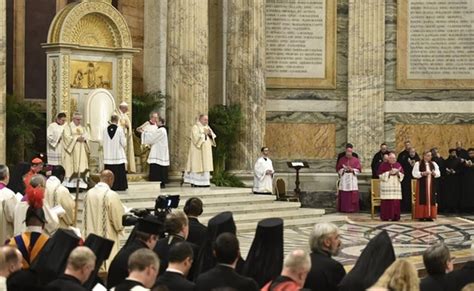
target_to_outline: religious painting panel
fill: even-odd
[[[92,89],[101,88],[111,90],[113,89],[112,84],[112,76],[113,72],[112,69],[113,67],[112,62],[88,61],[78,60],[71,60],[70,67],[70,87],[76,89]]]

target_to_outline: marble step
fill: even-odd
[[[242,223],[252,221],[259,221],[267,218],[276,217],[286,220],[304,218],[311,218],[318,217],[324,214],[326,212],[322,209],[315,209],[293,208],[284,209],[277,211],[272,211],[271,209],[266,211],[251,212],[245,213],[233,213],[234,221],[237,223]],[[202,215],[199,219],[203,224],[207,224],[207,222],[215,215]]]

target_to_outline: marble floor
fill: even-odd
[[[474,258],[474,250],[471,237],[474,233],[474,217],[448,217],[440,216],[435,222],[424,222],[412,221],[410,215],[403,215],[400,222],[383,222],[371,219],[369,214],[360,213],[347,215],[337,214],[331,214],[322,216],[319,221],[330,221],[341,227],[342,251],[336,259],[349,269],[355,262],[368,241],[380,232],[386,230],[391,238],[397,257],[403,257],[408,258],[418,265],[422,264],[420,255],[430,245],[438,241],[444,241],[458,261],[466,261]],[[293,227],[285,230],[285,253],[293,249],[300,248],[308,249],[308,238],[312,227]],[[240,233],[239,236],[242,252],[245,258],[253,238],[254,233]]]

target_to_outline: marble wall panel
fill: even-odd
[[[385,115],[385,137],[389,148],[399,151],[403,148],[403,141],[409,137],[418,152],[428,149],[435,146],[440,148],[443,156],[447,156],[447,151],[449,147],[454,147],[456,141],[461,140],[466,148],[474,145],[474,114],[446,113],[425,113],[421,114],[405,113],[390,113]]]
[[[386,24],[385,39],[385,100],[390,101],[410,100],[411,101],[435,100],[440,101],[444,100],[449,101],[465,101],[472,100],[472,91],[468,90],[398,90],[396,87],[396,61],[397,9],[397,0],[386,0],[386,9],[385,24]]]
[[[333,156],[327,158],[307,159],[311,168],[301,170],[304,172],[333,172],[334,170],[336,159],[336,153],[342,151],[346,142],[347,134],[346,123],[347,125],[346,112],[333,112],[329,113],[315,112],[267,112],[267,124],[277,124],[283,127],[286,124],[309,124],[313,125],[330,124],[334,125],[335,131],[335,138]],[[287,163],[288,159],[276,157],[272,155],[275,169],[280,172],[283,171],[288,171]],[[267,126],[266,135],[272,134]]]
[[[288,123],[266,123],[266,133],[265,142],[266,146],[270,147],[272,152],[272,156],[277,159],[286,159],[290,160],[299,159],[329,159],[335,157],[336,128],[336,124]]]
[[[474,146],[474,124],[461,124],[451,125],[433,124],[429,125],[425,124],[396,124],[395,129],[396,144],[395,148],[399,152],[403,149],[405,140],[410,140],[419,153],[434,147],[438,147],[443,156],[448,156],[448,149],[454,147],[456,141],[461,141],[464,146],[469,147]]]

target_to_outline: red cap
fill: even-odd
[[[40,164],[44,162],[39,158],[34,158],[31,163],[34,164]]]

